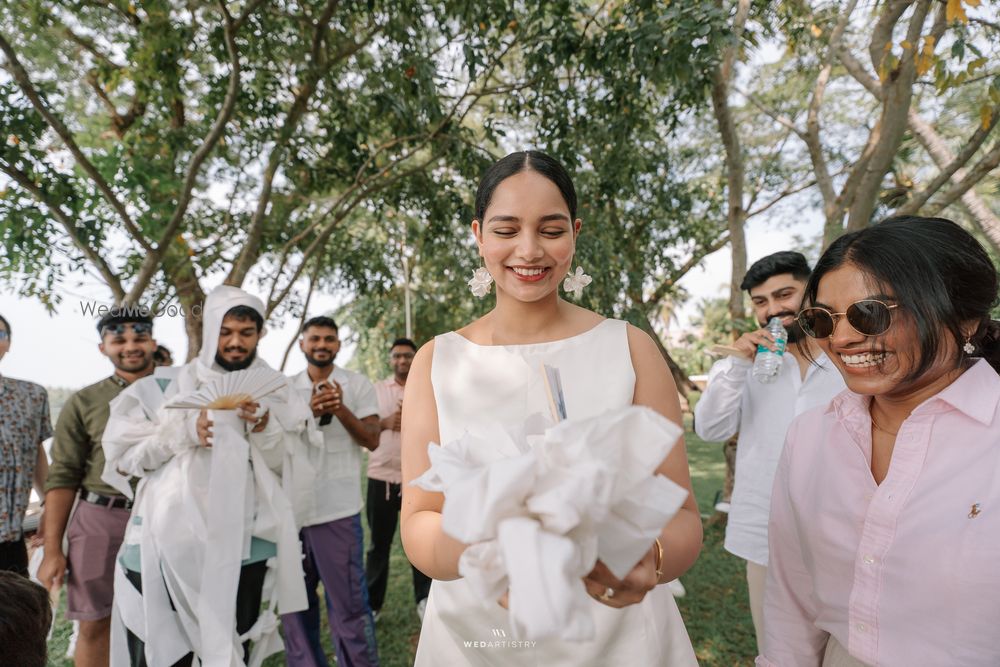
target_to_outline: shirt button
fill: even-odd
[[[863,557],[863,561],[867,564],[874,564],[875,560],[871,555],[866,555]]]
[[[867,628],[865,624],[863,623],[860,623],[856,624],[856,629],[861,632],[865,632]]]

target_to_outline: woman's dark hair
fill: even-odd
[[[957,367],[967,356],[981,356],[1000,373],[1000,322],[992,321],[989,313],[998,301],[998,274],[987,252],[975,238],[957,224],[947,219],[907,216],[891,218],[871,227],[842,236],[832,243],[816,264],[805,291],[806,302],[815,303],[820,280],[828,273],[850,262],[869,276],[873,288],[893,295],[896,301],[915,323],[920,344],[920,355],[906,380],[917,379],[933,365],[941,348],[942,332],[953,338],[957,352],[955,363]],[[970,340],[976,350],[970,355],[962,350],[967,338],[960,325],[970,321],[977,322],[977,327]]]
[[[553,182],[560,191],[570,213],[571,222],[576,219],[577,197],[571,177],[562,165],[552,157],[539,151],[522,151],[509,154],[489,167],[481,179],[477,190],[475,202],[475,218],[481,222],[495,190],[500,183],[509,177],[524,171],[534,171]]]

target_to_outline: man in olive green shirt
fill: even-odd
[[[156,349],[151,318],[138,310],[112,308],[97,324],[101,339],[99,349],[116,367],[113,375],[72,395],[60,413],[51,450],[52,460],[45,485],[44,558],[37,577],[49,590],[67,580],[67,618],[80,622],[75,657],[76,667],[106,667],[109,662],[110,620],[113,598],[114,561],[122,542],[132,503],[100,479],[106,463],[101,441],[109,415],[109,404],[125,387],[154,371],[153,353]],[[69,543],[68,554],[64,554],[62,547],[65,532]],[[70,514],[77,495],[81,499],[71,519]]]

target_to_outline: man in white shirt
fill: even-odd
[[[379,422],[377,397],[372,383],[362,375],[333,365],[341,346],[336,322],[328,317],[314,317],[304,323],[299,345],[308,363],[307,369],[291,378],[293,387],[309,403],[323,437],[322,446],[308,448],[308,455],[315,474],[310,506],[303,511],[301,537],[304,555],[303,563],[309,607],[307,611],[282,616],[288,667],[329,667],[320,642],[320,612],[316,589],[321,580],[325,591],[328,614],[338,666],[361,667],[378,664],[373,618],[369,603],[363,557],[363,537],[360,514],[362,506],[360,478],[362,448],[373,450],[378,446]]]
[[[797,252],[783,251],[761,258],[750,267],[741,285],[749,293],[754,314],[763,328],[772,317],[780,317],[788,335],[787,348],[776,381],[767,385],[752,378],[753,362],[760,344],[774,350],[774,340],[765,328],[742,335],[733,345],[738,352],[715,363],[710,371],[707,388],[695,407],[695,432],[706,441],[724,441],[739,432],[734,483],[724,548],[747,561],[747,577],[752,618],[759,649],[763,635],[762,608],[768,558],[768,540],[767,531],[772,484],[788,427],[795,416],[815,406],[826,404],[845,387],[842,377],[812,339],[803,333],[794,319],[802,304],[805,286],[811,271],[805,257]]]

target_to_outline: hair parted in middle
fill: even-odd
[[[495,190],[501,182],[512,176],[525,171],[534,171],[545,177],[557,186],[569,210],[571,221],[576,219],[577,205],[577,196],[571,177],[561,163],[543,152],[531,150],[512,153],[499,160],[488,168],[481,179],[477,190],[475,202],[475,218],[482,223],[485,212],[489,205]]]

